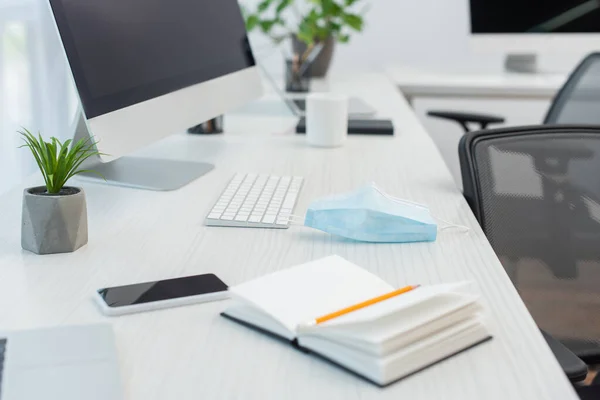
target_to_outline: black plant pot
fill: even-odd
[[[334,38],[330,36],[324,42],[324,46],[322,50],[311,66],[310,71],[310,77],[320,78],[325,77],[329,69],[333,55],[335,46],[335,42]],[[292,36],[292,41],[293,53],[302,55],[306,51],[307,47],[305,43],[298,40],[296,36]]]

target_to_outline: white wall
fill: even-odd
[[[366,26],[363,33],[354,36],[348,45],[340,46],[336,55],[334,67],[338,69],[380,69],[387,64],[404,63],[413,65],[434,67],[441,64],[459,64],[469,57],[469,47],[466,39],[468,34],[467,0],[371,0],[371,8],[366,19]]]
[[[332,67],[335,71],[382,70],[387,64],[404,64],[434,69],[457,70],[461,71],[478,70],[498,71],[502,69],[503,57],[502,49],[484,51],[473,51],[469,39],[469,0],[360,0],[365,4],[371,4],[366,19],[366,26],[364,32],[353,35],[350,43],[338,46]],[[581,55],[542,54],[542,66],[554,70],[568,70]],[[269,57],[265,63],[271,68],[279,70],[279,65],[282,61],[277,57]],[[255,48],[262,47],[266,43],[260,34],[253,34],[252,38]],[[261,0],[240,0],[241,4],[251,7]]]
[[[386,64],[403,63],[420,66],[434,66],[438,64],[451,62],[455,64],[463,63],[469,55],[469,48],[467,38],[468,33],[467,0],[361,0],[371,5],[366,17],[366,25],[363,32],[352,36],[350,43],[337,46],[333,67],[336,70],[381,70]],[[256,47],[262,47],[265,42],[258,33],[251,36]],[[260,2],[260,0],[241,0],[241,3],[251,8]],[[272,65],[275,61],[269,58],[268,62]]]

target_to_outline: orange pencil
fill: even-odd
[[[314,322],[315,324],[319,324],[324,322],[349,313],[369,306],[388,299],[408,292],[413,290],[419,287],[421,285],[410,285],[412,286],[407,286],[388,293],[354,305],[326,315],[320,317],[315,319]]]

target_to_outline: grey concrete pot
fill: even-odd
[[[87,220],[87,211],[84,191],[80,188],[64,187],[58,195],[46,194],[46,187],[35,187],[24,190],[22,213],[22,225],[21,238],[22,248],[37,254],[48,254],[72,252],[87,244],[88,239]]]

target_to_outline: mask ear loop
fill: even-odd
[[[287,220],[288,223],[295,225],[304,225],[305,218],[301,216],[290,214]]]
[[[466,232],[470,231],[470,228],[466,226],[452,223],[436,216],[432,215],[433,218],[445,224],[445,226],[440,226],[439,229],[440,231],[444,231],[448,229],[458,229],[462,231]]]
[[[407,200],[398,198],[390,195],[382,191],[377,185],[373,183],[372,186],[378,193],[390,200],[400,203],[408,204],[428,210],[428,208],[424,205]],[[438,230],[443,231],[449,229],[459,229],[466,232],[470,231],[470,228],[466,226],[452,223],[436,216],[430,213],[433,218],[445,224],[445,226],[441,226]]]
[[[390,200],[398,203],[402,203],[412,205],[420,208],[427,209],[428,209],[428,207],[422,204],[403,199],[392,196],[386,193],[380,189],[377,185],[373,184],[372,185],[373,189],[377,191],[380,194]]]

